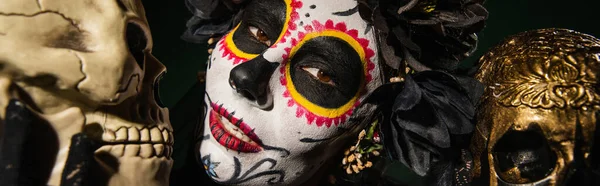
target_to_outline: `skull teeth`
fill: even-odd
[[[105,145],[99,148],[95,153],[104,152],[109,153],[115,157],[139,157],[146,158],[159,157],[163,157],[170,158],[172,155],[172,147],[167,145],[161,144],[119,144],[115,145]]]
[[[125,127],[120,127],[116,132],[108,129],[103,132],[102,139],[103,141],[111,143],[139,143],[158,144],[162,144],[173,145],[173,137],[171,132],[166,129],[159,129],[158,127],[146,128],[139,129],[134,127],[129,128]]]

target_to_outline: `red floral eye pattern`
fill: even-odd
[[[356,99],[354,103],[349,103],[348,107],[344,108],[343,112],[335,111],[342,114],[331,115],[322,113],[318,113],[322,111],[313,111],[316,110],[328,110],[325,108],[310,109],[315,107],[315,105],[306,106],[302,104],[305,101],[300,101],[297,99],[302,99],[294,89],[292,83],[287,75],[288,75],[287,68],[290,56],[293,56],[292,52],[302,41],[306,39],[307,34],[315,34],[313,33],[325,34],[327,31],[340,32],[347,36],[351,37],[360,47],[364,56],[363,60],[365,72],[365,85],[372,81],[372,76],[371,74],[376,65],[371,61],[375,54],[373,50],[369,48],[369,40],[358,36],[358,30],[354,29],[347,29],[346,24],[342,22],[335,24],[332,20],[328,20],[323,24],[315,20],[314,20],[311,25],[304,26],[305,32],[299,32],[296,38],[292,38],[290,47],[285,48],[285,53],[282,57],[284,60],[279,70],[282,75],[280,78],[280,84],[288,88],[284,91],[283,96],[288,99],[287,107],[296,107],[296,115],[298,118],[305,117],[307,120],[307,124],[312,125],[313,123],[317,126],[320,127],[324,125],[329,128],[332,124],[336,126],[347,121],[347,120],[352,114],[353,109],[360,104],[360,100]]]

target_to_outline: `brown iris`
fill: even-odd
[[[311,75],[316,79],[326,84],[335,85],[331,78],[327,73],[320,69],[311,67],[303,67],[302,69],[307,72]]]
[[[331,77],[325,74],[323,71],[319,70],[317,76],[318,79],[323,82],[327,82],[331,81]]]
[[[250,33],[260,42],[268,46],[272,45],[271,44],[271,42],[266,33],[262,30],[258,28],[253,26],[249,26],[248,28]]]

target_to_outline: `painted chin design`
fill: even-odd
[[[253,153],[258,152],[262,150],[262,142],[254,132],[255,131],[251,128],[241,119],[234,117],[234,113],[230,113],[224,108],[220,105],[214,104],[216,103],[211,103],[211,109],[209,119],[209,125],[213,138],[226,148],[240,152]]]

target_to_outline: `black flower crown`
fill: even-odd
[[[358,8],[362,18],[374,26],[378,34],[381,52],[386,65],[394,69],[401,69],[406,65],[417,71],[436,69],[449,70],[455,70],[460,62],[475,51],[478,39],[476,33],[481,31],[488,16],[488,12],[482,5],[484,0],[358,0]],[[250,0],[185,0],[186,5],[193,14],[187,24],[187,29],[182,36],[185,41],[196,43],[206,43],[211,38],[218,38],[229,31],[239,22],[244,5]]]

